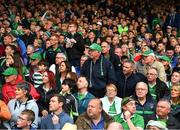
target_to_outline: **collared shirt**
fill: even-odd
[[[143,117],[137,114],[133,114],[135,115],[132,115],[130,120],[131,120],[135,127],[139,128],[144,129],[144,121]],[[114,120],[117,122],[121,123],[123,127],[125,130],[129,130],[129,127],[126,120],[124,118],[123,112],[122,114],[117,114],[119,115],[114,116]]]
[[[104,130],[104,117],[102,115],[101,118],[99,122],[98,122],[96,126],[92,121],[91,129],[94,130]]]

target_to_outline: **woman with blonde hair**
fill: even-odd
[[[180,85],[174,85],[173,87],[172,85],[171,92],[171,97],[170,101],[171,103],[172,113],[174,116],[175,117],[180,121]]]

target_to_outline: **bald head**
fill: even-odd
[[[117,122],[114,122],[110,123],[107,129],[108,130],[123,130],[123,128],[121,124]]]

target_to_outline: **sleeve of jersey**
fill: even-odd
[[[72,117],[80,115],[78,113],[78,106],[77,101],[73,95],[72,96],[72,113],[70,115],[72,114]]]
[[[144,128],[144,121],[143,117],[138,115],[136,118],[136,120],[134,124],[137,128],[145,129]]]

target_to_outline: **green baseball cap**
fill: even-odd
[[[101,52],[102,50],[102,49],[100,45],[96,43],[92,43],[94,44],[91,44],[89,48],[92,50],[97,50],[95,51]]]
[[[161,56],[160,59],[164,61],[166,61],[170,63],[171,61],[171,59],[167,56]]]
[[[18,75],[18,73],[16,69],[12,67],[7,68],[2,74],[5,76],[16,75]]]
[[[143,54],[143,56],[155,56],[154,52],[153,51],[149,49],[150,50],[146,50]]]
[[[123,98],[123,100],[121,102],[121,106],[123,106],[130,102],[130,101],[134,101],[136,100],[131,97],[127,97]]]
[[[37,60],[35,59],[41,60],[42,58],[40,53],[33,53],[30,57],[31,60]]]

